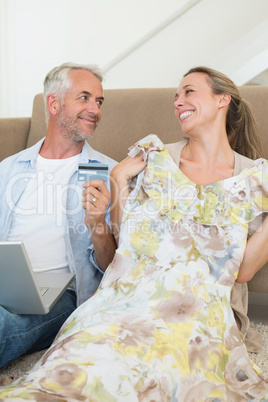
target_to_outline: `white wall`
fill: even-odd
[[[193,65],[205,64],[220,70],[228,75],[239,85],[244,84],[268,68],[268,0],[85,0],[0,0],[0,117],[17,116],[30,116],[34,94],[42,91],[42,83],[47,72],[56,65],[66,61],[99,64],[106,73],[104,88],[145,87],[176,87],[182,75]]]

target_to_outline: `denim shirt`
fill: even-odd
[[[64,227],[64,238],[66,246],[68,263],[71,272],[75,273],[75,288],[77,296],[77,305],[79,305],[89,298],[97,289],[103,274],[97,263],[91,237],[90,232],[85,225],[84,220],[85,214],[81,204],[82,194],[83,189],[82,182],[78,182],[78,169],[72,174],[68,188],[66,206],[66,213],[62,215],[62,224]],[[0,240],[3,241],[7,240],[13,217],[15,213],[16,205],[24,191],[31,177],[35,174],[36,164],[36,159],[44,140],[44,138],[35,145],[3,160],[0,165]],[[80,156],[79,163],[86,163],[90,160],[98,161],[109,165],[109,174],[117,162],[93,149],[86,141]],[[109,205],[105,220],[110,226],[110,207]],[[107,186],[109,191],[109,180]]]

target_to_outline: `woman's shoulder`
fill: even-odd
[[[241,172],[248,168],[255,166],[267,166],[268,161],[266,159],[262,158],[261,158],[254,160],[244,156],[236,152],[234,152],[235,156],[235,168],[234,175],[238,175]]]
[[[235,170],[234,175],[236,175],[238,174],[245,169],[249,167],[253,164],[254,160],[253,160],[238,153],[234,151],[235,159]]]
[[[172,158],[175,162],[175,163],[179,162],[181,151],[186,144],[187,144],[188,140],[184,139],[184,140],[178,142],[167,144],[165,144],[165,147],[169,152]]]
[[[167,144],[164,144],[165,148],[169,150],[169,151],[172,150],[177,150],[181,149],[187,144],[188,140],[186,139],[176,142]]]

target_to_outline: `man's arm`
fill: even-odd
[[[116,245],[115,240],[106,221],[104,221],[103,224],[96,226],[96,228],[91,231],[91,237],[96,257],[97,262],[99,267],[104,272],[108,266],[111,262],[114,256],[116,249]]]
[[[110,194],[105,184],[102,180],[92,180],[83,184],[85,189],[83,192],[82,205],[85,211],[85,223],[91,234],[91,238],[96,258],[99,268],[104,272],[112,260],[114,256],[116,248],[116,244],[108,224],[105,220],[106,212],[109,204]]]

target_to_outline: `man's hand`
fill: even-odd
[[[85,223],[87,227],[91,232],[95,230],[101,230],[103,225],[104,225],[106,213],[110,197],[110,194],[103,180],[91,180],[83,184],[84,190],[82,194],[82,205],[85,211]]]

